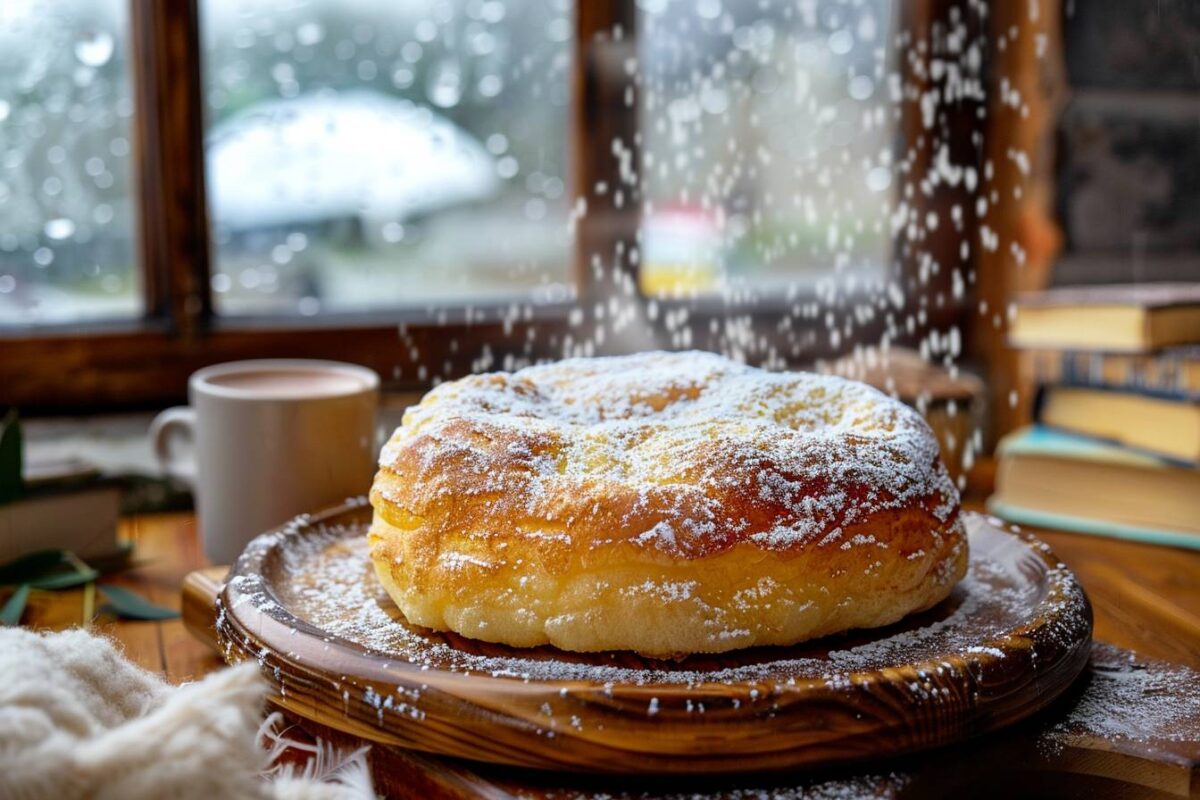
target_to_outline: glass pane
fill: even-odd
[[[862,270],[878,276],[889,257],[889,223],[896,114],[889,108],[892,10],[891,0],[812,0],[786,3],[763,0],[638,0],[641,122],[645,189],[641,283],[647,293],[671,295],[803,281],[835,270]]]
[[[569,65],[573,20],[568,0],[373,0],[341,1],[203,0],[204,91],[207,105],[207,177],[214,241],[213,295],[220,313],[310,314],[501,297],[558,301],[568,297],[567,270],[571,245],[567,222],[566,171]]]
[[[76,0],[72,2],[38,2],[34,0],[0,1],[0,326],[77,322],[101,318],[132,318],[143,310],[136,268],[134,180],[132,172],[132,88],[127,59],[128,9],[126,0]]]

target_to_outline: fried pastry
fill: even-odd
[[[655,353],[621,357],[576,359],[505,373],[476,375],[437,387],[410,411],[383,450],[372,492],[371,556],[379,579],[410,623],[522,648],[548,644],[570,651],[628,650],[659,657],[721,652],[758,645],[785,645],[850,629],[884,626],[942,601],[966,571],[968,551],[956,493],[931,430],[916,411],[861,383],[809,373],[763,371],[708,353]]]

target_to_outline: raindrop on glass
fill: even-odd
[[[699,0],[696,7],[698,13],[701,18],[709,20],[717,19],[722,14],[722,5],[721,0]]]
[[[499,0],[489,0],[481,6],[480,16],[484,21],[493,24],[500,22],[504,17],[506,13],[506,9],[504,3]]]
[[[870,76],[860,75],[851,79],[848,89],[849,95],[856,100],[867,100],[874,94],[874,82]]]
[[[833,32],[828,39],[828,46],[831,52],[837,55],[845,55],[849,53],[853,47],[854,42],[853,35],[847,30],[843,29]]]
[[[428,43],[433,41],[437,36],[437,25],[431,20],[427,19],[423,19],[418,21],[414,29],[414,35],[417,40],[423,43]]]
[[[324,37],[324,30],[320,23],[311,21],[300,25],[296,31],[296,41],[302,45],[309,46],[319,43]]]
[[[727,92],[723,90],[709,87],[701,91],[700,98],[700,104],[704,111],[713,115],[720,115],[725,113],[729,107],[729,97]]]
[[[498,96],[503,88],[503,82],[499,75],[492,74],[481,76],[478,85],[478,90],[480,95],[486,98],[492,98]]]
[[[405,233],[404,226],[398,222],[392,221],[383,225],[381,232],[384,240],[389,243],[397,243],[403,240]]]
[[[74,233],[76,229],[76,225],[72,220],[65,218],[56,218],[47,221],[44,226],[44,233],[47,238],[54,240],[64,240],[70,238]]]
[[[396,67],[392,74],[392,82],[395,87],[399,89],[406,89],[410,87],[414,81],[414,74],[413,70],[406,66]]]
[[[462,75],[461,70],[457,62],[451,59],[444,59],[432,68],[427,81],[427,95],[431,103],[440,108],[452,108],[458,104],[462,96]]]
[[[867,186],[871,191],[880,192],[887,190],[890,186],[892,181],[891,170],[887,167],[879,166],[871,169],[867,174],[866,179]]]
[[[517,174],[519,167],[517,160],[511,156],[505,156],[497,161],[496,168],[497,173],[501,178],[508,179],[513,177]]]
[[[499,133],[493,133],[486,139],[486,146],[489,152],[495,155],[501,155],[506,152],[508,145],[507,137],[503,134]]]
[[[75,44],[74,50],[76,58],[83,64],[90,67],[99,67],[104,65],[112,58],[115,48],[115,41],[109,33],[102,31],[91,31],[83,34]]]

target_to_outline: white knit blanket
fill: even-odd
[[[278,715],[262,719],[266,686],[254,664],[222,669],[199,682],[174,687],[127,661],[109,640],[78,630],[40,634],[17,628],[0,628],[0,800],[93,798],[97,800],[155,798],[299,798],[303,800],[357,800],[374,797],[363,750],[343,758],[319,745],[305,770],[272,765],[281,748]]]

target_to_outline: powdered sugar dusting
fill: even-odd
[[[1111,742],[1194,742],[1200,740],[1200,672],[1181,666],[1139,660],[1135,654],[1110,645],[1096,644],[1093,652],[1091,676],[1086,690],[1066,715],[1043,736],[1044,744],[1053,749],[1069,742],[1076,735],[1097,736]]]
[[[836,778],[809,778],[794,786],[769,786],[761,788],[713,787],[711,778],[705,786],[694,791],[624,790],[575,790],[571,789],[549,790],[542,788],[528,794],[518,793],[517,797],[544,800],[888,800],[899,796],[912,781],[911,777],[896,773],[852,776]]]
[[[611,535],[682,557],[704,556],[746,540],[774,550],[813,546],[881,546],[880,542],[843,536],[844,531],[884,510],[922,508],[935,526],[952,525],[960,498],[940,460],[937,441],[919,413],[866,385],[827,375],[762,371],[713,354],[657,352],[618,357],[568,360],[507,373],[476,375],[437,387],[410,411],[383,451],[379,464],[392,479],[376,482],[379,499],[402,512],[424,518],[454,513],[453,498],[487,498],[486,507],[472,509],[468,535],[570,536],[572,528],[615,531]]]

